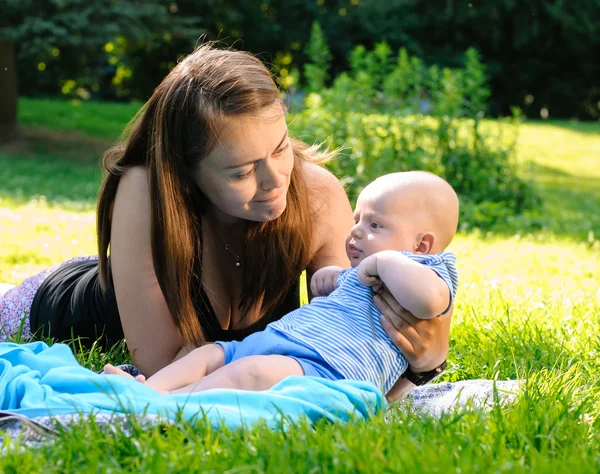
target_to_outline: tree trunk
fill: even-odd
[[[18,99],[16,65],[13,44],[11,40],[0,41],[0,143],[9,141],[15,139],[17,134],[17,103]]]

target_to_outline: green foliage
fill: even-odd
[[[464,66],[459,69],[428,67],[418,58],[410,57],[404,48],[400,50],[396,59],[392,58],[389,46],[380,42],[371,52],[358,45],[350,56],[351,71],[336,78],[331,87],[307,98],[306,109],[295,117],[293,126],[305,140],[320,142],[329,136],[328,145],[332,147],[347,148],[340,158],[327,165],[339,176],[343,176],[350,186],[350,193],[356,195],[364,186],[377,177],[388,172],[417,169],[429,170],[446,178],[455,188],[461,197],[463,213],[461,220],[463,226],[489,227],[511,215],[519,214],[538,203],[529,185],[517,176],[515,157],[516,136],[519,119],[518,112],[509,121],[513,127],[483,131],[481,124],[486,111],[489,92],[484,68],[476,51],[470,48],[464,55]]]
[[[600,234],[600,194],[598,190],[599,167],[597,162],[600,132],[600,124],[574,121],[527,121],[517,128],[510,120],[502,121],[483,119],[479,126],[484,136],[492,136],[497,143],[516,144],[517,171],[521,179],[535,185],[536,192],[542,199],[541,206],[526,210],[523,214],[509,216],[496,222],[493,231],[513,234],[534,231],[547,231],[557,235],[576,235],[579,240],[594,242]],[[26,147],[18,142],[12,145],[15,151],[6,150],[14,162],[25,161],[24,156],[32,156],[27,169],[36,170],[36,162],[50,162],[58,159],[91,164],[97,170],[99,157],[119,136],[124,126],[139,108],[139,104],[131,104],[29,99],[20,99],[19,118],[27,143]],[[310,134],[314,132],[317,141],[324,141],[332,132],[331,128],[322,127],[317,133],[310,126],[305,131],[300,127],[295,113],[288,116],[292,132],[308,141],[315,140]],[[35,198],[36,189],[27,186],[33,193],[16,196],[16,189],[27,189],[14,181],[9,172],[2,181],[2,193],[18,200]],[[21,173],[21,168],[7,160],[5,169]],[[68,181],[60,184],[60,188],[78,187],[81,183]],[[481,214],[488,211],[482,203],[476,210]],[[53,194],[48,194],[48,202],[58,200]],[[59,174],[52,171],[46,174],[50,183],[52,175]],[[347,152],[341,155],[340,160],[350,159]],[[28,178],[15,178],[21,183],[26,183]],[[321,102],[321,95],[313,94],[314,98]],[[83,206],[93,207],[93,200]],[[93,199],[93,195],[86,193],[86,198]],[[469,212],[463,204],[463,213]],[[430,123],[436,124],[430,117]]]
[[[281,416],[281,425],[276,430],[262,424],[237,430],[222,427],[214,428],[201,412],[194,421],[151,427],[132,416],[124,427],[117,422],[102,430],[92,416],[85,416],[68,429],[62,429],[54,444],[45,443],[36,449],[26,448],[17,440],[7,440],[0,466],[5,473],[44,472],[52,473],[67,472],[89,473],[98,472],[181,473],[228,472],[279,473],[284,472],[355,473],[403,472],[436,473],[443,469],[452,472],[509,472],[514,474],[551,472],[588,473],[597,471],[597,453],[600,443],[595,431],[598,423],[588,414],[598,396],[577,396],[568,380],[561,378],[562,386],[539,378],[533,379],[516,407],[505,407],[490,401],[493,409],[488,412],[465,408],[436,417],[420,414],[403,406],[391,408],[385,415],[376,416],[367,422],[354,420],[346,424],[319,423],[314,427],[305,422],[290,424]],[[536,382],[542,385],[542,390],[534,386]]]
[[[123,132],[127,124],[140,108],[142,104],[138,102],[126,103],[119,103],[73,100],[65,101],[45,99],[20,98],[19,121],[21,125],[37,127],[49,127],[55,130],[69,131],[73,134],[78,133],[88,136],[103,140],[105,147],[116,141]],[[47,144],[50,138],[60,139],[60,133],[55,132],[46,137]]]
[[[316,92],[324,88],[325,84],[329,77],[328,70],[329,70],[332,57],[325,37],[319,23],[315,21],[311,28],[311,35],[306,50],[307,55],[311,61],[304,66],[305,90],[307,93]]]
[[[600,47],[600,0],[577,2],[534,0],[526,2],[499,0],[492,2],[466,2],[431,0],[338,0],[318,1],[292,0],[198,0],[174,1],[148,0],[143,2],[86,0],[3,0],[0,4],[0,27],[12,26],[8,31],[18,32],[19,74],[21,95],[59,94],[66,81],[71,94],[81,88],[80,94],[97,84],[99,88],[92,96],[144,100],[181,55],[189,53],[201,34],[260,54],[267,63],[277,64],[277,54],[291,55],[293,61],[284,69],[303,71],[306,63],[314,63],[303,52],[308,43],[312,24],[317,21],[327,36],[332,56],[330,75],[337,76],[349,69],[348,55],[358,43],[370,48],[377,42],[385,41],[394,52],[403,47],[429,65],[455,68],[462,63],[463,52],[470,47],[476,48],[485,59],[492,92],[490,103],[493,114],[510,114],[510,106],[517,105],[530,117],[539,118],[543,108],[552,117],[576,117],[597,119],[600,115],[600,91],[597,86],[598,62],[594,60]],[[110,52],[101,49],[109,42],[115,43],[118,38],[126,38],[124,44]],[[47,66],[43,72],[36,69],[42,61]],[[59,56],[52,56],[53,47],[60,51]],[[309,66],[309,75],[320,73]]]
[[[535,0],[524,2],[501,0],[490,2],[426,0],[361,0],[358,8],[350,10],[346,19],[347,29],[357,42],[369,45],[373,41],[387,41],[393,49],[404,47],[421,58],[428,64],[436,64],[440,67],[455,67],[462,62],[462,51],[474,46],[485,59],[490,79],[493,113],[508,114],[512,105],[520,106],[528,116],[539,118],[541,109],[547,108],[551,117],[582,117],[596,119],[600,117],[600,91],[597,86],[597,78],[600,73],[598,62],[594,60],[600,47],[600,0],[588,0],[578,2]],[[339,31],[326,29],[332,50],[338,51]],[[340,55],[335,57],[334,66],[336,70],[345,68]]]
[[[475,233],[457,235],[452,245],[459,258],[462,281],[453,322],[448,370],[441,376],[444,382],[479,378],[525,380],[516,400],[505,407],[489,399],[490,411],[461,407],[438,418],[420,414],[402,402],[366,422],[309,426],[302,423],[286,425],[285,429],[270,429],[260,426],[236,431],[212,428],[200,413],[196,421],[145,429],[134,422],[127,435],[116,425],[103,431],[89,418],[61,432],[55,443],[23,450],[18,440],[5,440],[0,469],[4,472],[124,472],[223,472],[251,467],[258,472],[398,472],[410,468],[419,472],[438,472],[442,469],[466,472],[551,472],[568,469],[569,473],[597,472],[599,464],[600,386],[598,379],[600,344],[596,331],[600,307],[596,275],[600,272],[599,241],[593,248],[568,237],[554,238],[541,234],[519,238]],[[32,203],[28,206],[0,207],[0,224],[16,224],[23,234],[4,233],[0,255],[15,244],[24,248],[39,237],[40,220],[48,219],[51,226],[61,221],[69,223],[66,229],[55,228],[50,235],[64,237],[52,245],[51,264],[72,251],[70,229],[86,218],[93,233],[94,213],[78,214],[59,209],[52,211]],[[110,348],[94,347],[89,351],[83,350],[74,342],[79,362],[96,371],[106,362],[117,363],[128,361],[125,344]],[[16,266],[0,258],[0,276],[13,274],[2,270]],[[87,228],[79,227],[72,238],[86,238]],[[40,244],[30,252],[45,257]],[[594,188],[600,192],[599,179]]]
[[[179,18],[173,16],[168,5],[160,0],[150,0],[142,2],[90,0],[53,0],[47,1],[37,0],[17,1],[0,2],[0,17],[7,18],[7,26],[2,31],[3,36],[15,45],[17,54],[20,90],[31,95],[61,94],[70,97],[89,99],[92,95],[99,97],[110,95],[111,81],[117,88],[117,95],[132,96],[130,89],[119,92],[119,86],[123,80],[131,77],[134,58],[125,55],[132,49],[157,50],[166,34],[171,38],[185,36],[186,49],[191,48],[195,39],[202,31],[196,27],[197,17]],[[121,50],[121,55],[115,50],[115,42]],[[140,74],[139,81],[143,82],[144,76]]]
[[[461,279],[450,341],[449,366],[440,381],[476,379],[524,379],[523,389],[514,403],[503,406],[489,399],[490,411],[463,407],[438,417],[421,415],[402,402],[366,422],[354,421],[348,424],[285,424],[285,429],[272,429],[262,426],[233,430],[212,428],[200,413],[196,421],[149,428],[132,418],[128,431],[115,424],[102,430],[91,417],[60,431],[55,443],[25,448],[18,439],[4,439],[0,470],[7,473],[120,472],[293,472],[502,472],[518,473],[567,471],[571,474],[598,472],[600,465],[600,359],[598,275],[600,271],[600,168],[599,163],[600,123],[538,121],[521,125],[517,147],[520,163],[531,159],[535,164],[532,175],[545,198],[543,212],[545,231],[527,235],[526,215],[502,223],[508,235],[489,232],[460,232],[451,245],[459,260]],[[89,154],[89,139],[84,133],[100,134],[100,128],[85,129],[100,114],[110,141],[128,112],[121,104],[82,103],[77,109],[78,120],[69,119],[73,105],[59,100],[52,104],[26,100],[21,103],[20,118],[30,132],[47,133],[25,153],[23,149],[30,142],[0,147],[0,230],[0,281],[16,282],[67,258],[95,252],[93,192],[99,184],[97,163]],[[92,369],[99,369],[106,363],[128,362],[125,343],[112,348],[93,347],[90,351],[82,350],[74,342],[79,362]],[[65,159],[67,137],[73,138],[79,130],[79,155]],[[483,120],[480,126],[484,132],[510,130],[512,126]],[[48,130],[56,137],[53,150],[49,147]],[[435,125],[434,118],[414,118]]]

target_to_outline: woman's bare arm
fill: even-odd
[[[353,225],[353,217],[352,210],[345,191],[342,185],[334,175],[325,169],[313,164],[306,164],[307,179],[310,189],[309,193],[316,213],[316,217],[314,225],[313,256],[310,265],[307,270],[309,287],[312,276],[317,270],[329,266],[338,266],[344,268],[349,268],[350,264],[345,251],[345,240]]]
[[[440,366],[448,355],[451,320],[453,308],[446,314],[430,319],[419,319],[401,307],[389,292],[384,287],[376,296],[374,302],[382,314],[382,326],[392,341],[409,361],[410,367],[414,373],[427,372]],[[408,379],[400,378],[386,396],[390,400],[399,400],[415,387]]]
[[[134,363],[146,376],[150,376],[173,361],[182,349],[182,340],[172,320],[154,271],[151,250],[150,223],[150,200],[146,170],[142,167],[136,167],[127,171],[120,180],[113,209],[111,228],[111,265],[116,297],[122,325],[128,348]]]

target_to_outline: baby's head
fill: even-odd
[[[420,171],[389,173],[377,179],[368,185],[358,197],[354,214],[355,224],[346,242],[346,248],[352,267],[356,267],[364,258],[380,251],[387,250],[408,251],[419,254],[434,254],[445,250],[454,237],[458,222],[458,198],[452,187],[443,179],[431,173]]]

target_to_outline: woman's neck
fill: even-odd
[[[226,214],[213,206],[210,206],[207,210],[205,217],[207,221],[221,232],[227,233],[227,235],[237,236],[245,234],[247,227],[247,221],[243,219]]]
[[[246,239],[247,225],[247,221],[227,215],[216,209],[210,208],[202,218],[202,225],[204,232],[208,231],[210,236],[209,238],[213,238],[230,247],[238,255],[242,255]]]

